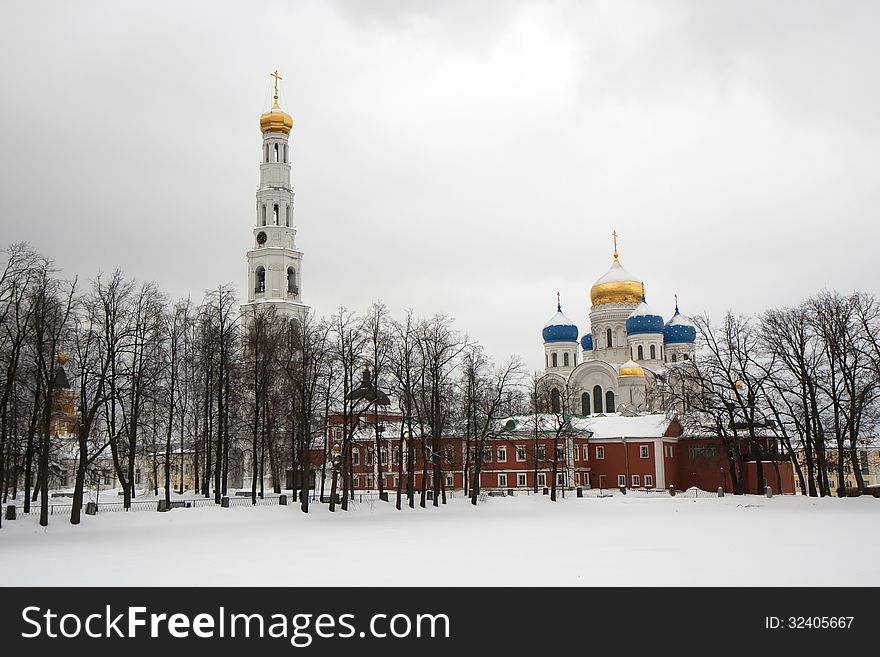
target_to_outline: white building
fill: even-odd
[[[294,213],[294,193],[291,183],[291,153],[289,139],[293,126],[293,118],[278,106],[278,81],[280,77],[276,71],[273,75],[275,82],[274,102],[272,108],[260,116],[259,126],[263,136],[262,141],[259,188],[256,193],[255,222],[252,245],[247,254],[248,270],[247,303],[242,306],[243,315],[252,313],[263,304],[272,304],[280,315],[303,323],[309,309],[302,301],[302,252],[297,249]]]
[[[644,283],[622,268],[617,250],[617,236],[614,232],[613,261],[609,270],[595,282],[590,291],[591,306],[589,316],[591,329],[579,338],[578,327],[562,313],[561,303],[557,303],[557,312],[547,323],[542,332],[545,356],[545,373],[542,380],[551,392],[551,403],[555,408],[564,392],[572,412],[581,415],[622,411],[648,411],[646,389],[653,377],[661,373],[666,364],[693,358],[696,329],[679,311],[677,299],[673,315],[668,322],[646,302]]]

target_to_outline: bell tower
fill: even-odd
[[[256,216],[251,248],[247,252],[248,275],[247,302],[242,309],[244,313],[252,312],[262,304],[273,304],[277,309],[278,315],[303,322],[310,308],[302,303],[302,252],[297,249],[294,216],[294,192],[291,184],[290,149],[289,138],[293,125],[293,118],[281,109],[278,102],[278,83],[282,79],[277,70],[270,75],[274,78],[274,101],[271,109],[260,116],[260,126],[262,141],[259,188],[256,193]]]

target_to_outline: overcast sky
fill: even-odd
[[[380,298],[399,316],[407,306],[421,314],[446,313],[497,357],[518,352],[533,369],[543,364],[540,329],[553,312],[558,289],[567,315],[586,332],[590,285],[611,265],[611,230],[617,228],[622,265],[647,284],[648,300],[668,318],[677,292],[684,313],[758,312],[771,305],[792,304],[821,287],[880,291],[878,259],[880,2],[672,2],[439,2],[51,2],[2,0],[0,7],[0,220],[3,245],[26,239],[55,260],[65,275],[87,278],[120,265],[130,276],[156,280],[171,294],[201,297],[205,289],[226,281],[244,287],[260,155],[259,114],[271,104],[271,70],[282,72],[282,106],[294,116],[293,167],[299,247],[305,252],[302,287],[305,302],[324,315],[343,304],[359,312]]]

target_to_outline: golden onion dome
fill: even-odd
[[[619,373],[619,377],[631,377],[644,376],[644,369],[634,361],[630,360],[620,366]]]
[[[608,272],[595,282],[590,291],[592,306],[614,303],[630,303],[637,304],[641,303],[643,290],[641,281],[637,280],[624,269],[616,256]]]
[[[293,120],[291,116],[280,109],[278,102],[279,95],[278,82],[283,79],[276,69],[271,75],[274,79],[274,92],[273,96],[274,100],[272,108],[267,112],[263,113],[260,118],[260,129],[263,134],[272,133],[280,133],[289,134],[293,126]]]
[[[628,273],[622,266],[619,261],[617,249],[617,235],[615,230],[613,234],[614,244],[613,261],[610,269],[600,278],[593,285],[590,293],[592,306],[613,303],[629,303],[638,304],[642,302],[644,292],[643,283]]]
[[[260,129],[263,134],[270,133],[280,133],[289,134],[293,126],[293,118],[288,114],[280,109],[276,98],[272,108],[260,116]]]

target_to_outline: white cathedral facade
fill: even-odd
[[[272,108],[260,116],[259,124],[262,135],[262,141],[259,188],[256,193],[255,223],[251,248],[247,252],[248,279],[247,290],[247,303],[241,307],[245,317],[265,305],[273,305],[279,316],[303,323],[310,309],[302,301],[302,252],[297,248],[294,215],[294,193],[291,183],[291,152],[289,139],[293,126],[293,118],[280,108],[278,102],[278,81],[280,77],[277,72],[272,74],[275,78],[274,101]]]
[[[693,358],[696,329],[679,311],[677,299],[673,316],[666,322],[646,301],[644,283],[627,272],[620,264],[615,233],[612,267],[591,287],[590,329],[579,338],[579,328],[564,315],[559,301],[556,313],[543,328],[545,371],[542,381],[551,396],[551,405],[558,411],[561,396],[565,394],[571,412],[581,415],[627,411],[635,412],[653,410],[648,408],[647,388],[668,364]]]

